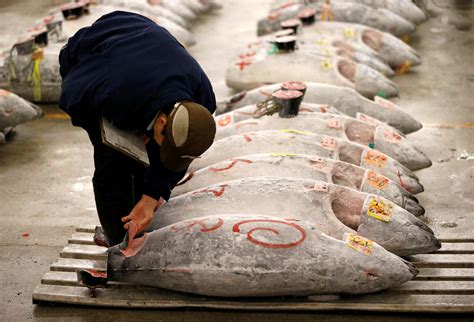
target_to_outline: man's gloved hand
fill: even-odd
[[[140,201],[135,205],[130,214],[126,216],[121,219],[124,223],[124,228],[128,230],[131,221],[137,224],[138,232],[143,231],[152,221],[155,210],[164,203],[164,199],[157,200],[147,195],[143,195]]]

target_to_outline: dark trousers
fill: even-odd
[[[97,210],[100,222],[110,246],[116,245],[122,241],[126,233],[121,218],[129,214],[135,205],[140,199],[143,193],[143,187],[145,167],[136,161],[122,153],[109,147],[102,143],[99,121],[98,120],[85,127],[94,148],[94,158],[95,170],[93,178],[93,186]]]

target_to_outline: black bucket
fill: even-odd
[[[297,37],[293,36],[285,36],[281,37],[277,37],[274,39],[274,43],[275,43],[279,52],[291,52],[295,50],[296,48],[296,43]]]
[[[28,37],[30,38],[24,39],[19,41],[13,45],[13,49],[17,49],[16,50],[19,55],[25,55],[33,53],[35,49],[35,38],[32,36]]]
[[[306,84],[304,82],[288,81],[286,82],[284,82],[281,87],[281,90],[291,90],[298,91],[302,92],[303,96],[304,96],[305,93],[307,88]]]
[[[298,29],[301,24],[301,22],[297,19],[289,19],[291,20],[286,20],[280,23],[281,30],[282,29],[289,29],[293,30],[293,33],[296,34],[298,33]]]
[[[295,35],[294,31],[292,31],[294,30],[290,28],[288,29],[283,29],[279,31],[274,34],[276,38],[277,37],[281,37]]]
[[[315,23],[316,10],[312,8],[307,8],[303,10],[298,14],[298,17],[303,25],[304,26],[306,26],[311,25]]]
[[[287,90],[288,91],[281,90],[272,93],[272,98],[277,104],[281,106],[281,108],[279,111],[279,116],[285,118],[289,118],[294,117],[298,115],[300,105],[303,98],[303,93],[299,91]]]
[[[84,14],[85,10],[85,4],[81,2],[77,2],[79,3],[68,3],[62,6],[61,5],[61,9],[64,19],[69,20],[76,19],[80,17]]]

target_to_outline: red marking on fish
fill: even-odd
[[[239,55],[239,58],[243,59],[252,57],[256,55],[256,52],[255,51],[252,51],[242,54]]]
[[[138,232],[138,226],[135,222],[131,221],[129,226],[128,233],[128,240],[127,247],[124,249],[120,249],[120,252],[126,257],[130,257],[136,255],[143,247],[148,236],[146,232],[142,237],[134,239],[135,236]]]
[[[280,220],[266,219],[252,219],[250,220],[243,221],[235,224],[232,229],[234,233],[240,233],[240,226],[250,223],[260,223],[264,222],[271,223],[282,224],[296,229],[301,235],[300,239],[294,242],[282,243],[278,243],[274,244],[257,240],[252,236],[255,231],[263,230],[264,231],[269,231],[278,236],[279,232],[274,228],[260,227],[253,228],[247,232],[247,239],[251,242],[257,245],[267,248],[272,248],[276,249],[281,248],[290,248],[295,247],[301,244],[306,238],[306,233],[304,229],[298,225],[292,222],[288,222]]]
[[[217,172],[224,171],[230,169],[235,166],[236,163],[241,162],[248,163],[252,163],[252,161],[251,160],[241,159],[232,159],[229,165],[223,168],[217,168],[213,167],[209,168],[210,171]]]
[[[264,96],[267,97],[272,95],[273,94],[262,90],[259,90],[259,93]]]
[[[401,187],[403,187],[406,191],[411,192],[413,191],[408,187],[405,186],[401,177],[401,175],[400,171],[397,171],[397,176],[399,179],[399,180]]]
[[[220,189],[219,190],[207,189],[203,189],[195,192],[192,194],[205,193],[210,192],[214,194],[215,197],[219,197],[222,196],[225,191],[225,188],[228,186],[226,185],[219,185]]]
[[[379,277],[379,276],[375,270],[371,269],[364,269],[364,273],[369,280],[371,280],[378,279]]]
[[[392,131],[391,131],[384,129],[383,132],[383,137],[387,140],[395,143],[401,141],[402,137],[398,134]]]
[[[243,135],[243,136],[246,142],[251,142],[252,140],[252,138],[248,135],[247,134]]]
[[[236,123],[235,127],[236,129],[240,129],[242,126],[247,125],[258,125],[258,122],[252,122],[254,121],[247,122],[243,121],[245,122],[240,122]]]
[[[205,222],[214,218],[203,218],[205,219],[198,220],[184,221],[172,226],[171,229],[175,232],[181,231],[182,230],[191,228],[196,225],[202,226],[201,227],[200,231],[203,232],[209,232],[214,231],[221,227],[224,223],[223,219],[219,218],[217,218],[217,223],[214,224],[209,226],[206,225]]]
[[[217,124],[222,127],[226,126],[232,122],[233,120],[233,118],[231,114],[228,114],[224,116],[219,118]]]
[[[235,64],[239,69],[241,71],[247,66],[251,65],[251,62],[242,60]]]
[[[107,273],[103,271],[99,271],[92,269],[88,269],[84,271],[87,271],[92,277],[101,278],[107,278]]]

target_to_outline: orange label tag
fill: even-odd
[[[372,196],[367,212],[368,216],[372,217],[384,222],[390,222],[391,218],[393,205],[390,203],[380,200],[378,200],[373,197]]]
[[[367,150],[367,152],[365,156],[364,155],[364,159],[369,165],[380,168],[384,168],[387,162],[387,156],[375,150]]]
[[[367,255],[371,255],[373,247],[373,243],[372,241],[361,236],[360,236],[353,234],[345,234],[344,237],[344,242],[350,247],[358,251]]]
[[[233,114],[228,114],[220,117],[218,117],[217,122],[216,122],[219,127],[224,127],[228,125],[234,121],[233,118]]]
[[[383,190],[387,187],[389,183],[389,179],[384,176],[372,171],[369,171],[367,175],[367,182],[372,186],[376,188],[376,189]]]

